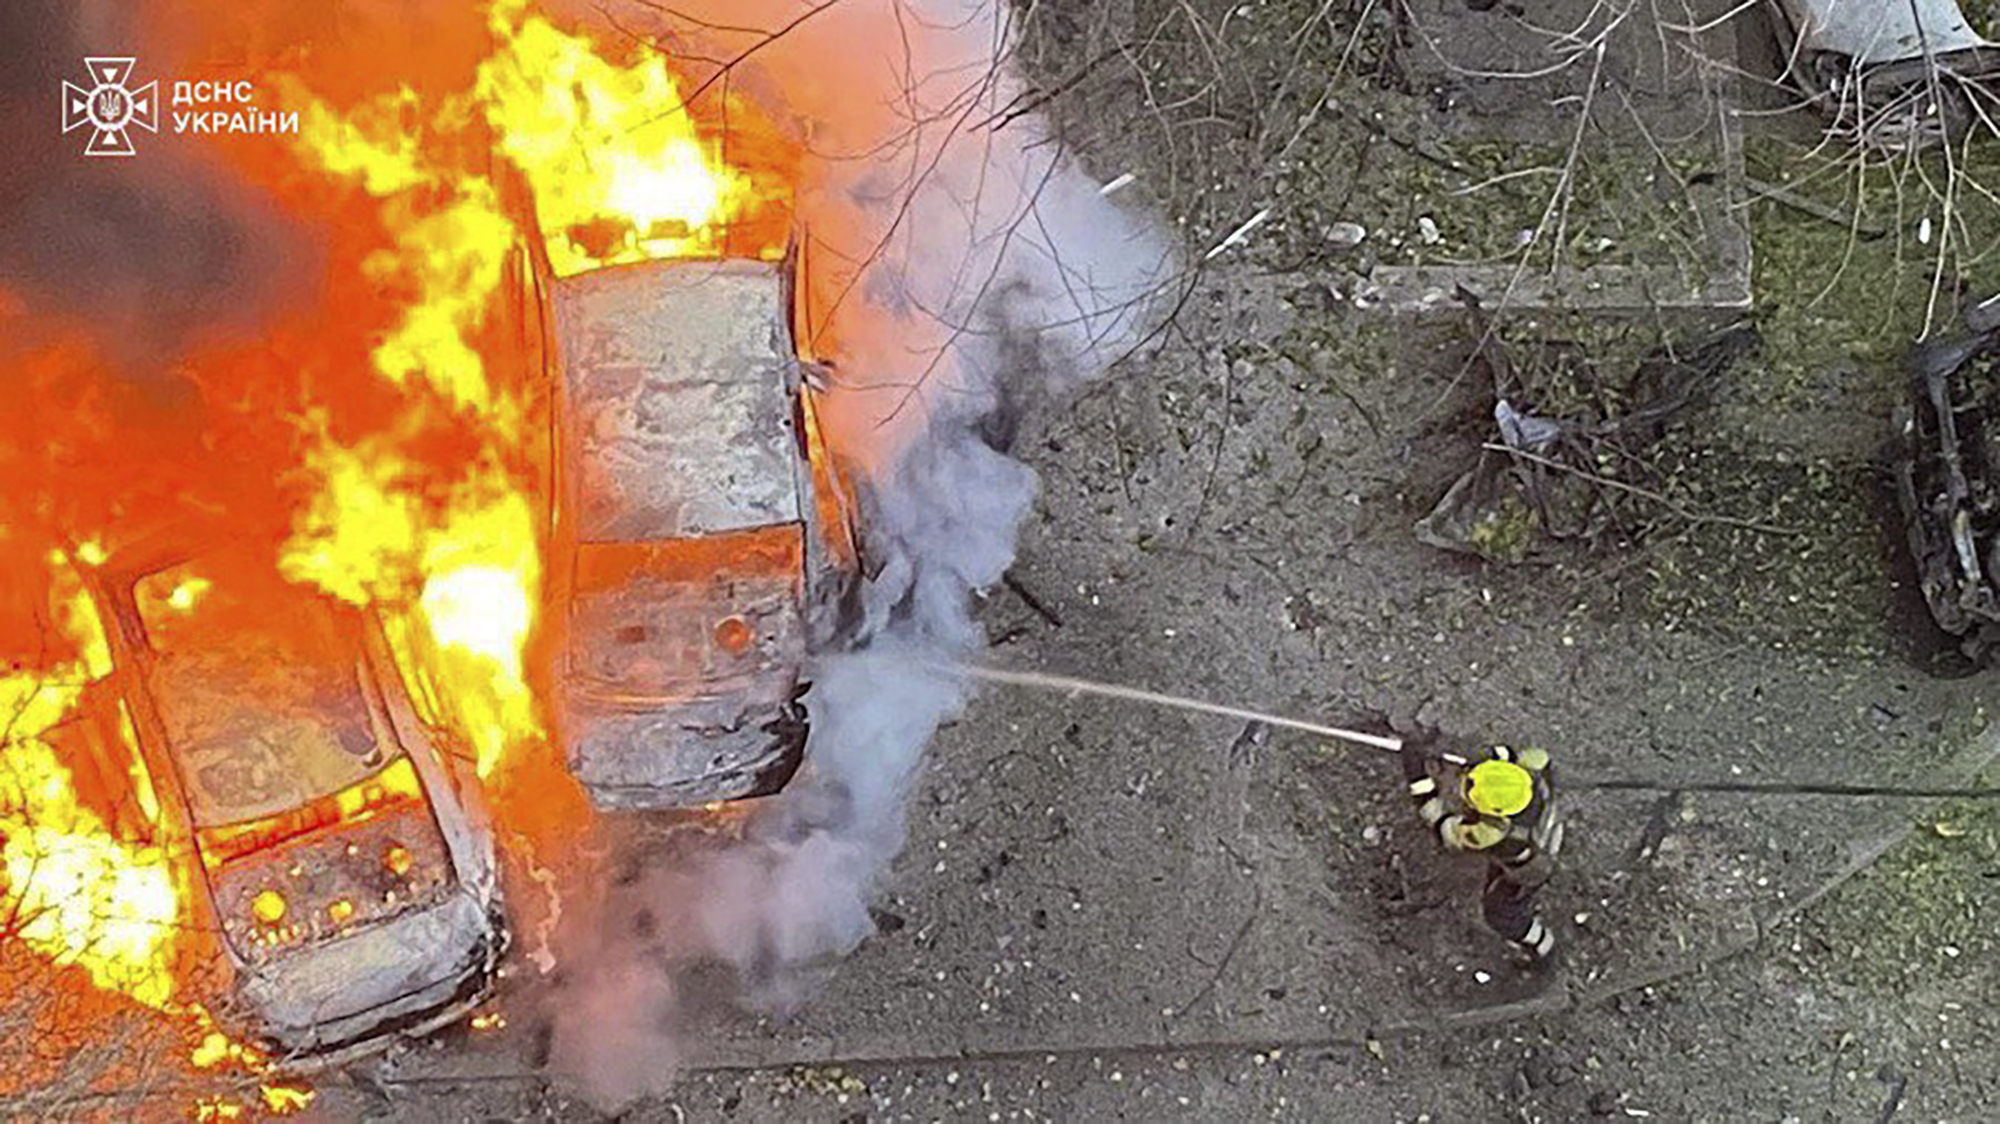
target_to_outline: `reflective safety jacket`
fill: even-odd
[[[1492,745],[1465,756],[1443,752],[1406,742],[1401,754],[1409,793],[1419,815],[1449,850],[1485,854],[1505,880],[1521,887],[1538,886],[1553,874],[1556,856],[1562,846],[1563,824],[1557,812],[1550,755],[1545,750]],[[1484,813],[1473,807],[1464,796],[1465,777],[1474,766],[1489,759],[1511,762],[1529,771],[1534,781],[1529,805],[1509,817]]]

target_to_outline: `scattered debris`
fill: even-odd
[[[1247,240],[1248,236],[1271,217],[1269,207],[1258,211],[1205,254],[1203,260],[1211,260],[1226,250]]]
[[[1590,358],[1571,348],[1533,357],[1528,369],[1518,369],[1476,298],[1461,289],[1458,298],[1468,306],[1475,349],[1471,368],[1493,389],[1493,419],[1500,440],[1481,443],[1480,457],[1414,528],[1419,540],[1436,547],[1509,564],[1537,560],[1554,541],[1594,542],[1614,527],[1635,531],[1646,523],[1626,511],[1631,497],[1693,521],[1725,518],[1690,512],[1657,491],[1618,477],[1642,469],[1641,452],[1659,440],[1670,421],[1701,400],[1709,386],[1735,361],[1758,345],[1758,336],[1749,326],[1735,325],[1683,346],[1664,345],[1651,351],[1626,378],[1613,384],[1597,372]],[[1767,531],[1784,530],[1727,519]],[[1605,403],[1637,403],[1618,410]]]
[[[1909,404],[1898,409],[1894,426],[1899,445],[1895,461],[1896,489],[1905,520],[1907,542],[1925,601],[1938,627],[1959,639],[1967,655],[1980,659],[2000,637],[2000,594],[1993,576],[2000,563],[2000,483],[1995,477],[2000,459],[2000,328],[1987,328],[1920,346],[1912,356],[1913,392]]]
[[[1978,102],[1993,99],[2000,74],[2000,48],[1979,34],[1966,19],[1958,0],[1906,0],[1894,3],[1854,3],[1849,0],[1777,0],[1774,25],[1783,39],[1780,56],[1788,61],[1786,75],[1831,122],[1830,132],[1844,140],[1892,151],[1904,151],[1947,139],[1957,141],[1986,114]]]
[[[1327,233],[1327,241],[1338,248],[1346,249],[1356,247],[1367,238],[1368,230],[1360,224],[1350,221],[1339,221],[1332,224]]]

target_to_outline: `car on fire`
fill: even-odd
[[[800,765],[808,735],[806,655],[833,630],[858,578],[856,507],[821,429],[816,386],[821,368],[801,349],[797,252],[781,259],[666,259],[600,268],[545,283],[555,343],[554,597],[560,630],[554,693],[567,765],[597,806],[617,810],[673,810],[768,794],[783,788]]]
[[[2000,46],[1987,39],[1967,18],[1958,0],[1769,0],[1780,34],[1785,75],[1846,135],[1877,147],[1900,149],[1945,138],[1959,139],[1973,123],[1989,119],[2000,79]]]
[[[235,579],[214,580],[207,559],[156,538],[117,552],[87,574],[111,652],[111,674],[93,686],[96,757],[136,754],[125,766],[157,809],[160,829],[191,840],[192,902],[199,929],[214,933],[229,974],[219,1017],[265,1048],[281,1069],[309,1069],[338,1064],[463,1017],[486,996],[506,941],[491,834],[472,778],[461,774],[446,734],[419,721],[375,619],[270,578],[271,599],[244,596]]]

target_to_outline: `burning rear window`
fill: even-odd
[[[421,801],[423,793],[412,763],[404,756],[383,770],[347,788],[264,819],[204,829],[199,835],[204,858],[211,864],[223,863],[335,824],[364,823],[394,806]]]
[[[266,604],[257,611],[223,585],[198,586],[199,574],[185,564],[140,579],[133,594],[154,653],[148,687],[167,731],[168,749],[183,775],[196,826],[208,828],[268,817],[359,786],[391,764],[400,748],[379,744],[358,676],[355,644],[334,613],[314,597],[287,596],[281,612]]]

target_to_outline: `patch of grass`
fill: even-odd
[[[1766,339],[1764,381],[1758,389],[1775,409],[1792,404],[1827,366],[1890,372],[1929,323],[1933,335],[1954,329],[1960,292],[1986,293],[2000,286],[2000,200],[1985,193],[2000,185],[2000,156],[1991,145],[1974,146],[1957,162],[1952,225],[1947,231],[1943,203],[1931,194],[1951,178],[1943,154],[1935,151],[1896,166],[1831,165],[1829,155],[1783,141],[1762,140],[1746,146],[1746,162],[1752,177],[1781,184],[1827,214],[1813,214],[1767,199],[1752,207],[1753,285],[1759,322]],[[1871,407],[1901,381],[1870,379]],[[1941,276],[1937,301],[1932,300],[1933,281]]]
[[[1906,390],[1903,359],[1924,331],[1928,312],[1933,335],[1955,330],[1959,292],[1984,292],[2000,283],[1991,247],[2000,244],[2000,202],[1971,189],[1959,191],[1952,240],[1940,257],[1944,210],[1923,183],[1942,184],[1947,175],[1942,154],[1932,153],[1897,168],[1878,166],[1858,174],[1827,167],[1824,155],[1788,142],[1760,139],[1745,151],[1750,174],[1768,182],[1786,182],[1824,215],[1766,200],[1752,206],[1753,282],[1763,349],[1732,373],[1728,394],[1733,408],[1776,428],[1825,419],[1831,394],[1839,411],[1888,424],[1889,412]],[[1683,425],[1662,450],[1673,495],[1691,508],[1795,529],[1780,536],[1717,523],[1697,524],[1659,544],[1649,566],[1649,608],[1668,627],[1711,628],[1772,643],[1860,655],[1878,652],[1888,644],[1889,594],[1883,519],[1866,466],[1841,467],[1815,457],[1769,459],[1739,435],[1712,432],[1704,441]],[[2000,184],[2000,160],[1980,149],[1957,173]],[[1940,267],[1944,280],[1933,303],[1931,281]],[[1917,237],[1928,214],[1931,242]]]
[[[1670,473],[1673,497],[1688,510],[1781,528],[1780,532],[1715,521],[1696,522],[1657,540],[1649,558],[1647,608],[1665,626],[1753,638],[1774,647],[1868,656],[1887,650],[1890,589],[1884,569],[1882,530],[1866,469],[1834,466],[1822,462],[1780,463],[1670,436],[1661,453],[1679,460]]]
[[[1803,930],[1836,934],[1840,941],[1815,957],[1817,971],[1833,982],[1879,996],[1895,995],[1909,987],[1980,971],[1996,954],[1996,927],[2000,921],[2000,827],[2000,803],[1980,800],[1952,802],[1924,819],[1913,833],[1870,870],[1850,881],[1793,923]]]

